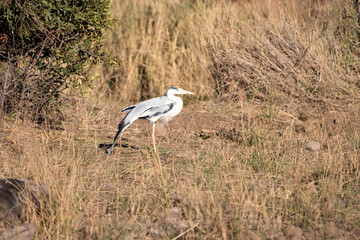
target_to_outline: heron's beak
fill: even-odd
[[[195,94],[193,93],[192,92],[181,89],[181,94]]]

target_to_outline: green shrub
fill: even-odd
[[[61,92],[70,87],[78,88],[88,83],[91,76],[91,67],[98,63],[111,61],[102,49],[104,32],[114,23],[115,19],[110,17],[110,0],[62,0],[56,1],[34,0],[30,1],[8,0],[0,2],[0,94],[0,106],[2,111],[23,118],[27,116],[36,119],[53,110],[58,106]]]

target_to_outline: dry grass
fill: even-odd
[[[107,46],[117,53],[123,64],[117,70],[104,69],[104,77],[96,82],[96,87],[87,99],[73,99],[69,108],[63,111],[66,120],[57,129],[1,118],[0,165],[0,177],[17,177],[35,180],[47,184],[52,191],[52,203],[47,214],[30,214],[28,220],[37,223],[37,239],[75,239],[82,238],[105,239],[170,239],[179,237],[190,239],[356,239],[360,234],[360,169],[359,40],[357,34],[360,28],[342,14],[351,14],[350,7],[340,11],[332,2],[312,1],[261,1],[221,3],[210,1],[150,1],[114,1],[114,13],[122,19],[117,29],[109,34]],[[122,141],[130,146],[115,149],[115,154],[108,157],[98,144],[111,143],[118,122],[123,115],[117,113],[130,102],[160,94],[172,84],[197,92],[197,99],[185,99],[187,104],[182,113],[164,128],[159,128],[157,134],[165,182],[160,178],[158,166],[151,147],[151,138],[146,122],[138,121],[125,131]],[[308,140],[318,141],[322,145],[319,151],[308,150],[305,146]]]

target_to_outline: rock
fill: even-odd
[[[195,221],[194,224],[196,225],[191,225],[189,221],[184,219],[183,216],[183,212],[181,208],[177,207],[174,207],[167,209],[160,213],[157,218],[155,222],[150,224],[147,224],[146,228],[148,229],[148,233],[155,236],[159,238],[162,236],[174,235],[176,236],[182,233],[188,229],[190,228],[194,228],[196,226],[201,223],[199,221]]]
[[[337,228],[336,224],[333,222],[331,222],[327,224],[324,227],[324,231],[327,237],[332,238],[330,237],[334,237],[334,238],[340,235],[341,232],[339,228]]]
[[[35,232],[35,224],[31,223],[21,225],[26,218],[26,214],[31,211],[41,212],[48,203],[49,201],[49,189],[45,186],[31,181],[19,179],[0,179],[0,228],[5,230],[0,232],[0,239],[33,239]]]
[[[295,240],[302,239],[302,236],[303,232],[301,228],[296,226],[290,225],[286,230],[286,238],[289,239]]]
[[[0,179],[0,222],[5,221],[11,224],[16,222],[19,218],[23,217],[24,213],[28,210],[28,205],[35,206],[36,211],[41,211],[42,206],[49,201],[49,190],[46,186],[36,183],[32,181],[17,179]]]
[[[1,231],[0,234],[0,239],[13,240],[20,240],[18,239],[25,240],[30,240],[34,239],[36,229],[36,225],[33,223],[29,223],[18,226],[15,226],[15,227],[9,230]]]
[[[116,191],[116,187],[111,183],[103,183],[105,184],[101,184],[99,188],[99,191],[104,192],[112,192]]]
[[[170,200],[174,202],[179,203],[181,202],[181,200],[177,194],[173,194],[173,195],[169,197]]]
[[[248,230],[245,230],[241,231],[240,235],[240,239],[256,240],[260,240],[262,239],[261,236],[257,235],[256,233],[252,231],[247,229]]]
[[[320,150],[320,143],[315,141],[307,141],[306,144],[306,149],[313,151],[317,151]]]
[[[149,231],[148,229],[149,234],[158,236],[162,236],[165,237],[166,235],[166,234],[161,228],[157,227],[151,227],[153,226],[149,227]]]
[[[6,223],[15,224],[18,220],[21,214],[21,207],[18,205],[17,198],[14,198],[11,192],[1,191],[0,189],[0,227],[4,227]]]
[[[283,234],[282,232],[278,232],[278,233],[271,235],[270,239],[277,240],[286,240],[286,239]]]
[[[336,199],[335,202],[335,206],[339,207],[337,208],[341,208],[343,209],[347,207],[348,205],[348,201],[345,201],[341,199]]]
[[[182,213],[182,211],[180,208],[176,207],[171,207],[173,208],[168,209],[159,215],[158,221],[160,225],[166,226],[168,228],[170,227],[171,229],[177,231],[175,232],[180,232],[185,229],[190,227],[188,221],[184,221],[181,217]]]

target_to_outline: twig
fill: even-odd
[[[302,123],[304,122],[299,119],[288,113],[284,111],[280,110],[279,112],[288,116],[292,118],[301,123]]]

